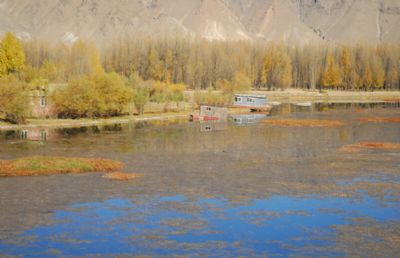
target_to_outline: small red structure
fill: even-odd
[[[191,114],[189,118],[193,121],[203,121],[222,120],[226,120],[228,116],[228,110],[226,107],[222,107],[205,105],[201,105],[199,114]]]
[[[38,88],[29,92],[30,103],[31,107],[31,112],[30,116],[34,118],[45,118],[54,117],[58,114],[57,113],[49,98],[49,90],[44,87],[38,87]]]

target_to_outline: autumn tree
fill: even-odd
[[[152,82],[146,82],[136,73],[132,73],[129,78],[128,83],[129,87],[133,90],[133,94],[131,100],[135,106],[136,109],[139,114],[143,114],[144,112],[144,108],[150,97],[150,91]]]
[[[21,43],[11,32],[6,33],[1,42],[0,48],[2,49],[2,54],[0,54],[0,58],[4,60],[1,61],[4,70],[4,62],[5,64],[7,74],[12,73],[18,73],[24,68],[25,64],[25,55],[23,47]]]
[[[289,87],[292,82],[292,68],[291,61],[287,53],[286,54],[282,47],[275,46],[271,45],[268,49],[266,54],[264,58],[263,75],[263,80],[266,85],[270,89],[274,87],[279,87],[283,89]]]
[[[7,74],[7,62],[5,54],[3,49],[0,44],[0,78],[5,75]]]
[[[52,97],[54,103],[59,113],[60,117],[70,118],[87,117],[93,118],[114,116],[122,114],[127,105],[132,100],[132,90],[128,87],[124,78],[115,73],[97,73],[99,74],[85,75],[70,80],[67,87],[56,90]]]
[[[383,69],[382,63],[379,57],[378,57],[374,55],[373,56],[371,60],[372,74],[372,90],[377,89],[383,89],[385,81],[385,72]]]
[[[160,80],[162,76],[161,65],[158,52],[157,51],[153,46],[151,46],[148,53],[148,57],[146,71],[146,79]]]
[[[326,67],[322,77],[322,85],[326,87],[330,87],[334,88],[338,87],[341,83],[340,71],[339,68],[335,62],[334,57],[332,54],[328,54],[326,60]]]
[[[29,101],[27,93],[27,88],[26,84],[22,82],[12,75],[9,75],[4,77],[0,78],[0,119],[12,123],[24,123],[27,116],[29,112]]]
[[[350,53],[349,48],[345,47],[342,47],[340,57],[339,63],[340,67],[341,76],[343,85],[345,89],[347,89],[351,88],[352,84],[352,65]]]

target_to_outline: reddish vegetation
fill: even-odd
[[[400,123],[400,117],[368,117],[366,118],[362,118],[358,121],[365,122],[382,123]]]
[[[359,142],[361,143],[350,144],[343,147],[339,150],[342,152],[352,153],[359,152],[363,149],[390,149],[394,150],[395,149],[400,150],[400,143],[394,143],[374,142]]]
[[[140,175],[138,174],[133,173],[115,172],[111,172],[113,173],[109,173],[103,176],[105,178],[115,180],[119,180],[123,181],[133,179],[140,177]]]
[[[93,158],[83,158],[61,157],[51,157],[35,156],[33,157],[28,157],[12,160],[0,160],[0,176],[26,176],[45,175],[58,174],[73,173],[96,172],[109,172],[122,169],[123,164],[120,162],[107,159]]]
[[[265,123],[278,126],[283,126],[304,127],[339,127],[344,125],[342,122],[334,120],[322,120],[302,119],[269,119],[262,121]]]
[[[385,102],[391,102],[396,103],[400,102],[400,98],[392,98],[390,99],[384,99]]]

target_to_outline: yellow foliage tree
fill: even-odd
[[[27,88],[25,83],[22,82],[12,75],[10,75],[0,78],[0,119],[13,123],[23,123],[26,117],[29,110],[29,103],[28,96],[26,93]]]
[[[343,86],[347,89],[349,89],[350,88],[352,83],[355,83],[351,81],[352,77],[352,66],[350,54],[348,47],[343,47],[341,51],[340,61],[339,62],[341,74],[343,81]]]
[[[293,78],[292,77],[292,66],[290,58],[286,52],[282,48],[282,47],[271,45],[268,49],[266,54],[264,58],[263,67],[262,80],[268,87],[270,89],[273,87],[278,87],[285,88],[289,87],[292,83]]]
[[[383,68],[382,63],[379,57],[374,55],[371,61],[372,77],[372,89],[382,89],[384,85],[385,81],[385,72]]]
[[[2,40],[1,45],[1,46],[3,53],[3,60],[5,55],[5,62],[7,73],[17,73],[21,71],[24,67],[25,65],[25,55],[23,47],[19,40],[12,33],[8,32],[7,32]]]
[[[70,80],[67,87],[56,90],[52,97],[54,103],[59,113],[59,116],[68,118],[89,117],[93,118],[100,117],[106,117],[118,115],[122,113],[127,105],[132,99],[132,90],[127,85],[124,79],[119,75],[115,73],[101,73],[88,76],[86,75]]]
[[[326,87],[337,87],[341,84],[341,80],[340,71],[336,63],[335,62],[333,55],[329,54],[328,55],[326,61],[326,68],[323,74],[322,79],[322,85]]]
[[[5,75],[7,74],[7,68],[6,57],[3,49],[0,44],[0,78]]]
[[[366,89],[370,89],[372,87],[373,83],[373,77],[372,73],[371,66],[368,64],[365,69],[363,75],[362,79],[364,88]]]

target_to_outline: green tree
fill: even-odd
[[[25,55],[23,47],[19,40],[11,33],[7,32],[2,40],[1,45],[2,50],[3,48],[3,59],[5,55],[6,68],[7,72],[8,73],[17,73],[21,71],[24,67],[25,65]]]
[[[26,84],[22,82],[12,75],[11,75],[0,78],[0,119],[8,122],[15,123],[24,123],[27,116],[29,112],[29,101],[27,93],[27,89]]]

